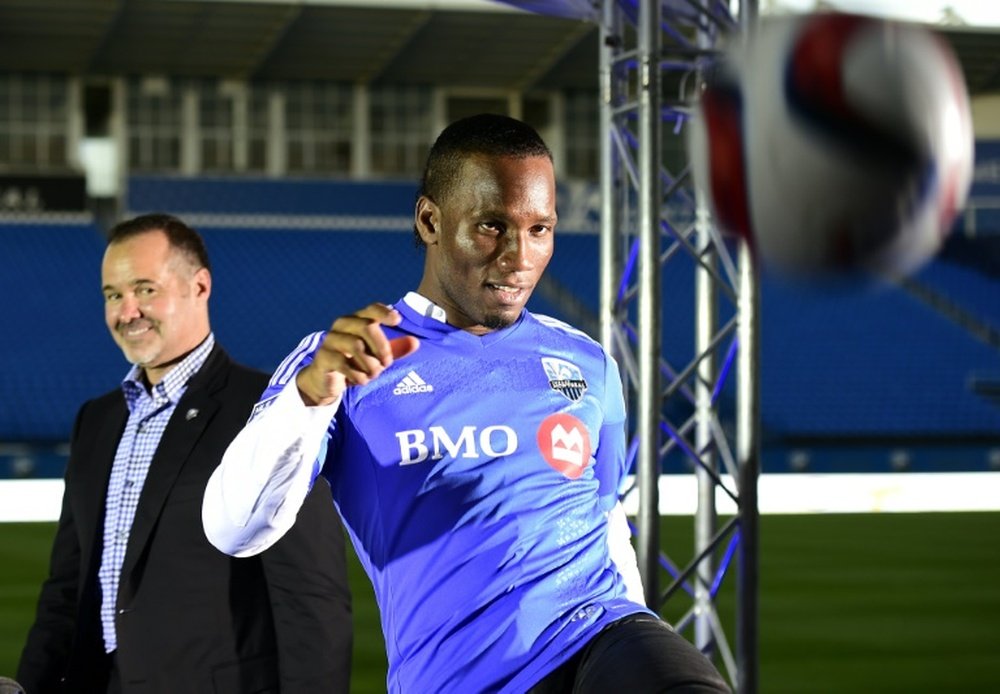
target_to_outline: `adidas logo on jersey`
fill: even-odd
[[[433,386],[425,382],[416,372],[411,370],[395,387],[392,391],[394,395],[401,395],[433,392]]]

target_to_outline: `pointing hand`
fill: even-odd
[[[296,383],[305,403],[309,405],[324,405],[334,402],[349,385],[365,385],[375,378],[396,359],[409,355],[419,347],[419,341],[414,337],[406,336],[388,340],[381,326],[397,326],[402,319],[398,311],[380,303],[374,303],[356,313],[336,319],[315,354],[312,362],[297,374]]]

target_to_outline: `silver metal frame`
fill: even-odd
[[[659,611],[686,592],[692,603],[673,624],[682,633],[693,631],[693,643],[719,662],[739,693],[757,692],[758,509],[756,487],[760,469],[758,291],[755,263],[746,245],[723,236],[712,223],[703,195],[689,183],[686,166],[674,175],[665,164],[666,123],[682,134],[702,71],[713,59],[713,47],[724,32],[751,31],[757,16],[757,0],[743,2],[737,20],[726,2],[707,0],[602,0],[600,77],[601,103],[601,340],[620,363],[630,412],[638,498],[636,550],[648,605]],[[682,455],[696,476],[698,493],[693,558],[682,569],[660,548],[660,487],[671,478],[661,473],[668,455]],[[670,364],[663,352],[662,271],[682,258],[694,264],[695,300],[694,357],[684,365]],[[735,649],[731,648],[715,601],[727,577],[735,572]],[[720,414],[726,383],[735,372],[735,425],[727,429]],[[715,501],[720,494],[730,497],[738,508],[735,516],[721,523]],[[691,414],[680,421],[670,421],[667,405],[677,397]],[[665,569],[674,576],[665,590],[659,584]],[[666,86],[680,84],[676,98],[668,98]]]

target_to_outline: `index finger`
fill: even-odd
[[[358,311],[355,315],[359,317],[368,318],[382,324],[392,326],[398,325],[402,317],[397,310],[389,305],[378,302],[375,302]]]
[[[363,341],[367,352],[385,366],[392,362],[392,348],[380,326],[397,326],[402,318],[398,311],[387,305],[376,302],[360,310],[351,316],[339,320],[350,321],[356,325],[363,326],[358,330],[349,330]],[[337,329],[336,321],[333,330]]]

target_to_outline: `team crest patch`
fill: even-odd
[[[552,357],[542,357],[541,362],[549,381],[550,387],[559,392],[573,402],[579,401],[588,388],[587,384],[579,367],[571,362]]]

